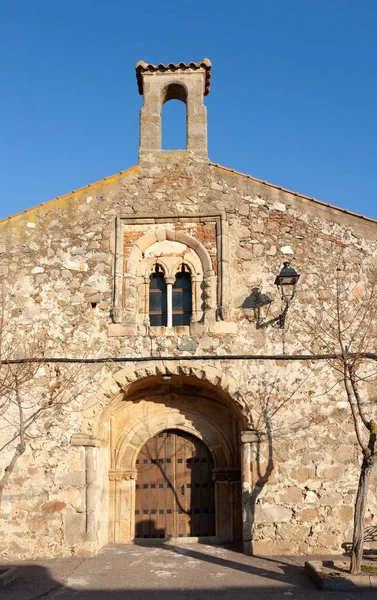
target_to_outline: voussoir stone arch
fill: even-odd
[[[136,276],[138,263],[142,257],[142,253],[144,253],[147,248],[156,243],[164,240],[181,242],[193,250],[198,256],[202,265],[203,273],[205,275],[212,274],[213,272],[212,264],[210,256],[205,247],[191,236],[185,233],[167,229],[159,229],[159,230],[148,232],[138,239],[131,250],[127,262],[127,275]]]
[[[244,392],[234,378],[213,366],[206,366],[186,365],[178,360],[165,363],[149,361],[145,363],[139,363],[120,369],[103,381],[97,395],[88,398],[83,414],[82,432],[101,439],[108,435],[107,427],[110,419],[117,406],[129,397],[132,401],[132,385],[142,380],[150,380],[153,386],[153,379],[164,375],[193,378],[198,382],[202,381],[211,386],[214,392],[218,391],[221,395],[227,398],[228,405],[232,407],[243,428],[253,428],[253,417]]]
[[[151,401],[148,410],[139,405],[133,405],[130,417],[130,421],[118,439],[114,451],[114,464],[111,468],[125,470],[136,470],[136,460],[140,451],[147,441],[162,431],[173,429],[181,430],[190,433],[204,442],[210,450],[214,460],[215,469],[222,469],[231,468],[233,461],[231,450],[228,442],[215,425],[211,423],[207,416],[202,414],[196,415],[188,410],[184,410],[180,407],[174,410],[169,406],[161,404],[153,405]]]
[[[184,78],[180,79],[176,79],[167,83],[161,90],[161,97],[162,105],[171,100],[178,100],[187,105],[188,93],[188,89],[183,79]]]
[[[154,272],[156,265],[160,266],[162,270],[164,277],[169,276],[170,272],[170,268],[166,261],[162,258],[158,257],[159,258],[154,258],[150,257],[145,263],[139,263],[138,275],[145,278],[149,280],[150,275]]]
[[[128,256],[124,273],[125,285],[125,293],[123,314],[127,322],[138,325],[149,326],[149,280],[145,273],[152,269],[154,264],[160,264],[164,267],[165,279],[174,261],[174,254],[164,257],[164,255],[153,257],[146,256],[146,250],[152,246],[161,242],[176,242],[191,250],[192,257],[177,255],[180,261],[189,265],[191,273],[195,270],[192,280],[192,309],[191,323],[215,320],[216,311],[217,279],[209,253],[202,243],[185,232],[172,230],[167,227],[160,227],[152,231],[149,231],[136,240]]]

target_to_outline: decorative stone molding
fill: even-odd
[[[127,481],[134,480],[138,479],[137,478],[138,473],[137,470],[110,470],[109,473],[109,480],[112,481],[120,482],[124,480]]]
[[[166,364],[158,363],[151,361],[142,364],[138,363],[118,371],[104,381],[97,396],[89,398],[87,404],[88,408],[84,412],[83,426],[85,434],[94,437],[96,431],[102,432],[102,420],[108,418],[107,412],[112,405],[124,399],[132,383],[147,377],[156,377],[167,375],[185,377],[194,377],[199,380],[206,381],[226,394],[229,398],[229,402],[234,405],[240,419],[246,426],[252,427],[252,418],[248,404],[237,381],[214,366],[194,366],[180,363],[178,357],[176,361],[170,361]]]
[[[202,290],[203,274],[201,262],[196,254],[192,258],[187,254],[183,256],[169,256],[161,258],[149,257],[141,258],[137,268],[137,281],[139,308],[143,306],[144,313],[139,317],[145,325],[149,326],[149,292],[150,276],[154,271],[157,264],[160,267],[163,273],[166,285],[174,285],[176,279],[176,275],[184,265],[190,274],[192,293],[192,314],[191,323],[199,322],[203,319],[202,298],[203,293]],[[182,245],[183,249],[187,246]]]
[[[216,533],[216,540],[221,541],[232,541],[234,537],[234,524],[241,521],[239,497],[240,489],[240,474],[238,452],[238,431],[236,425],[236,415],[222,395],[218,403],[214,403],[215,389],[211,394],[208,386],[199,386],[194,398],[190,389],[186,390],[181,377],[182,390],[180,394],[171,389],[161,396],[159,379],[147,382],[151,385],[139,389],[135,386],[124,400],[110,406],[108,412],[108,426],[110,437],[109,507],[110,519],[110,541],[127,541],[133,539],[135,532],[135,514],[137,467],[141,451],[146,442],[166,430],[178,431],[200,439],[207,447],[213,460]],[[166,455],[159,455],[159,443],[148,454],[152,460]]]
[[[120,308],[113,307],[111,310],[111,318],[114,324],[118,324],[121,323],[122,319],[122,312]]]
[[[71,436],[71,443],[73,446],[96,447],[100,446],[100,444],[96,437],[92,435],[83,433],[76,433]]]
[[[121,216],[116,218],[113,305],[111,312],[113,323],[149,326],[149,277],[155,265],[159,264],[164,272],[166,281],[174,283],[176,273],[183,263],[191,273],[192,289],[192,323],[203,322],[213,322],[217,319],[229,318],[229,267],[228,244],[226,233],[228,225],[223,214],[213,215],[169,217],[150,218]],[[207,249],[199,240],[181,229],[175,229],[175,223],[197,226],[201,224],[214,227],[214,245],[217,254],[211,258]],[[176,256],[156,257],[147,254],[152,245],[164,242],[174,242],[186,246],[191,252]],[[135,227],[136,239],[126,257],[124,253],[124,235]],[[217,274],[214,269],[213,260],[217,264]]]
[[[262,431],[252,430],[246,430],[241,432],[241,441],[243,444],[248,443],[259,443],[263,438],[266,434]]]

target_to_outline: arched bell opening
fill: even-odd
[[[162,119],[162,149],[174,150],[179,149],[186,150],[187,146],[187,87],[180,83],[171,83],[162,90],[162,103],[161,107]]]

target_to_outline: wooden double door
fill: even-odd
[[[213,460],[210,451],[202,441],[192,435],[176,430],[166,430],[150,439],[141,450],[136,462],[138,473],[136,484],[135,523],[135,538],[172,538],[199,536],[215,536],[215,511],[214,482],[212,478]]]

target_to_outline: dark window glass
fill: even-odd
[[[192,301],[191,280],[190,273],[186,271],[184,266],[182,266],[182,270],[177,273],[174,285],[172,291],[172,308],[173,314],[172,316],[173,326],[186,325],[190,324],[192,312]]]
[[[156,271],[151,275],[150,280],[150,289],[154,291],[156,290],[158,291],[162,291],[162,292],[166,291],[166,285],[164,279],[163,273],[160,271],[158,266],[156,266]]]
[[[166,285],[163,274],[160,270],[158,264],[154,273],[150,277],[149,300],[149,310],[150,326],[166,326],[167,322],[167,298]]]
[[[175,287],[177,287],[188,290],[191,290],[191,282],[190,273],[186,271],[184,271],[182,266],[182,270],[176,274],[176,280],[174,286]]]

